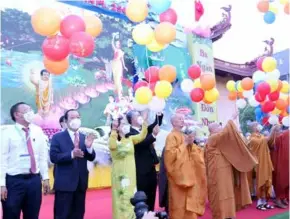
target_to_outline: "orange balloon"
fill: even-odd
[[[288,115],[289,114],[285,111],[283,111],[279,114],[284,117]]]
[[[228,96],[228,99],[232,101],[236,100],[237,98],[237,92],[230,92]]]
[[[278,80],[278,84],[277,91],[280,91],[282,89],[283,85],[282,81],[280,80]]]
[[[289,10],[290,6],[290,3],[286,3],[288,4],[285,4],[284,8],[284,12],[289,15],[290,13],[290,8]]]
[[[177,74],[176,72],[176,68],[174,66],[170,65],[166,65],[162,66],[159,70],[159,78],[160,80],[164,80],[169,82],[171,83],[175,81],[176,79]]]
[[[148,9],[147,2],[143,0],[137,0],[139,1],[132,0],[128,2],[125,12],[126,15],[131,21],[136,22],[141,22],[145,20],[148,14]]]
[[[211,73],[204,73],[206,74],[202,74],[200,77],[201,86],[205,91],[210,90],[214,88],[216,84],[216,81],[214,75]]]
[[[205,104],[212,104],[212,102],[208,101],[204,98],[203,101]]]
[[[93,37],[97,37],[102,32],[103,26],[102,22],[97,16],[93,15],[91,16],[86,16],[83,18],[86,26],[86,32],[92,36]]]
[[[254,85],[254,83],[252,79],[248,77],[247,77],[243,79],[242,78],[241,84],[241,88],[242,86],[243,90],[249,90],[253,89]]]
[[[287,105],[286,101],[282,99],[278,99],[276,102],[276,108],[280,110],[286,110],[284,109],[288,106]]]
[[[289,95],[286,100],[287,105],[290,105]]]
[[[60,75],[64,73],[68,70],[69,66],[69,62],[68,58],[65,59],[61,61],[52,61],[50,60],[46,57],[45,56],[43,60],[46,70],[52,74],[56,75]]]
[[[238,94],[237,94],[240,99],[244,99],[243,92],[238,92]]]
[[[57,32],[59,31],[60,27],[61,18],[59,13],[55,10],[51,8],[41,8],[34,12],[34,13],[31,17],[31,23],[34,30],[34,31],[40,35],[45,36],[52,36]]]
[[[163,45],[171,43],[176,37],[176,29],[174,25],[168,22],[163,22],[159,24],[155,27],[155,38],[157,42]]]
[[[268,11],[269,9],[269,1],[267,0],[261,0],[257,5],[257,7],[259,11],[264,13]]]

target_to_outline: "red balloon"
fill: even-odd
[[[280,93],[279,91],[275,91],[269,94],[268,95],[269,100],[273,101],[277,101],[279,99]]]
[[[70,38],[74,33],[79,32],[84,32],[86,28],[86,26],[84,20],[80,17],[76,15],[68,15],[70,16],[66,16],[62,21],[60,25],[60,31],[63,36],[67,38]]]
[[[45,39],[42,45],[42,51],[47,58],[53,61],[60,61],[66,58],[69,54],[69,40],[62,36],[56,35],[57,36],[48,37]]]
[[[204,90],[200,88],[194,88],[190,93],[191,100],[194,102],[199,102],[203,100],[204,96]]]
[[[170,8],[168,10],[160,14],[159,17],[160,23],[163,22],[169,22],[174,25],[177,23],[177,14],[174,9]]]
[[[257,92],[264,96],[270,93],[271,89],[270,85],[266,82],[264,82],[260,83],[257,87]]]
[[[93,53],[95,46],[94,40],[92,36],[85,32],[78,32],[73,34],[70,40],[70,52],[75,55],[79,57],[85,57],[89,56]]]
[[[264,117],[262,120],[262,124],[265,125],[269,125],[269,121],[268,123],[269,117]]]
[[[256,93],[255,96],[256,101],[261,102],[263,102],[266,98],[266,96],[264,95],[259,94],[261,93]]]
[[[262,64],[265,57],[261,57],[257,60],[256,65],[257,69],[261,71],[263,71]]]
[[[149,88],[150,88],[153,94],[154,95],[155,95],[155,91],[156,81],[155,83],[151,83],[149,84]]]
[[[145,77],[146,79],[149,83],[156,82],[159,80],[159,67],[153,66],[149,67],[145,72]]]
[[[266,101],[262,106],[261,108],[262,112],[267,113],[268,113],[274,110],[275,108],[275,103],[272,101]]]
[[[138,81],[134,86],[134,88],[135,92],[138,88],[143,87],[147,87],[148,85],[149,84],[145,81],[141,80],[142,81]]]
[[[191,79],[196,79],[200,77],[201,73],[201,69],[199,65],[195,64],[194,64],[190,66],[188,70],[188,74]]]

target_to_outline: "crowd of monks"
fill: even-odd
[[[236,212],[244,208],[248,205],[252,204],[252,199],[251,192],[256,194],[257,200],[257,210],[268,210],[274,208],[269,202],[273,185],[276,194],[275,205],[280,208],[287,208],[289,197],[289,129],[282,131],[280,125],[273,126],[268,136],[261,135],[258,122],[252,122],[250,126],[252,133],[246,139],[241,133],[235,122],[237,115],[234,115],[232,119],[223,127],[217,123],[213,123],[208,126],[210,134],[204,149],[193,143],[197,131],[184,132],[184,115],[180,114],[174,114],[171,119],[173,129],[167,137],[166,142],[161,161],[159,182],[160,192],[160,205],[167,208],[170,219],[195,219],[204,214],[207,200],[209,201],[211,211],[213,219],[227,219],[236,217]]]

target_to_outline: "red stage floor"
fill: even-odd
[[[111,189],[106,189],[102,190],[91,191],[87,192],[86,205],[86,210],[85,219],[112,219]],[[275,209],[264,212],[259,211],[255,209],[254,203],[253,205],[244,210],[237,213],[237,219],[265,219],[275,215],[280,214],[289,210],[289,209],[283,210],[279,209]],[[53,219],[53,205],[54,195],[43,196],[43,200],[39,219]],[[199,218],[203,219],[211,219],[211,214],[209,209],[207,208],[205,215]]]

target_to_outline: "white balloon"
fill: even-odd
[[[289,127],[290,120],[289,116],[285,116],[282,120],[282,124],[287,127]]]
[[[151,101],[150,101],[148,105],[150,110],[157,113],[160,112],[162,112],[164,109],[166,105],[166,103],[164,99],[159,98],[156,96],[154,96]]]
[[[190,79],[184,79],[181,83],[181,90],[186,93],[190,93],[194,87],[194,84],[192,80]]]
[[[275,69],[275,70],[266,74],[266,79],[265,77],[266,82],[268,80],[279,80],[280,76],[281,75],[279,70],[277,69]]]
[[[243,96],[249,99],[251,97],[252,97],[254,93],[253,90],[249,90],[247,91],[243,91]]]
[[[237,100],[236,104],[239,109],[241,109],[245,108],[247,104],[246,100],[242,99],[238,99],[240,100]]]
[[[257,70],[259,71],[254,72],[252,79],[253,79],[254,83],[261,82],[259,81],[264,81],[266,77],[266,74],[264,72]]]
[[[271,115],[268,120],[268,121],[271,125],[275,125],[279,123],[279,119],[277,115]]]
[[[249,105],[253,107],[256,107],[260,105],[261,104],[257,101],[256,100],[254,96],[253,96],[249,98]]]
[[[148,105],[146,103],[145,105],[141,104],[139,104],[134,98],[132,105],[133,108],[138,111],[143,111],[147,109],[148,109]]]

